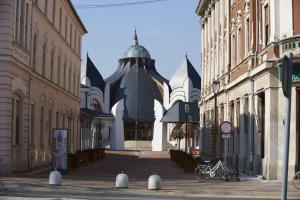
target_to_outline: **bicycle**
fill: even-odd
[[[205,164],[197,164],[199,165],[195,168],[194,173],[199,182],[200,181],[203,182],[207,180],[211,177],[215,177],[217,173],[218,175],[221,179],[228,181],[226,180],[228,180],[232,178],[234,170],[231,166],[225,164],[223,161],[219,160],[214,167],[212,164],[212,161],[205,161],[204,160]]]
[[[297,171],[293,177],[292,182],[295,188],[300,189],[300,171],[298,171],[298,173]]]

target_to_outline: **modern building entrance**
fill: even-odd
[[[125,145],[125,149],[151,149],[152,145],[151,145],[153,138],[153,122],[132,121],[131,121],[128,121],[124,123],[124,135]]]

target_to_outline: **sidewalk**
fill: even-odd
[[[250,199],[258,198],[279,199],[281,192],[281,183],[278,181],[262,181],[257,178],[241,177],[241,181],[233,181],[225,182],[218,178],[204,182],[198,182],[192,173],[184,173],[182,168],[177,167],[175,163],[171,162],[167,152],[110,152],[106,159],[84,166],[77,170],[71,171],[67,174],[63,175],[63,182],[62,186],[48,186],[48,180],[49,170],[39,171],[35,173],[25,174],[9,177],[0,177],[0,198],[5,196],[18,197],[35,197],[39,199],[48,197],[57,198],[67,197],[68,198],[91,199],[98,195],[112,195],[113,199],[119,199],[118,195],[124,196],[128,195],[134,199],[138,195],[145,195],[152,196],[161,195],[168,197],[176,197],[179,199],[191,199],[201,197],[217,197],[230,199],[232,197],[247,197]],[[162,177],[162,190],[156,191],[151,191],[147,190],[147,183],[148,177],[154,172]],[[123,170],[129,177],[129,188],[121,190],[115,188],[115,176]],[[289,183],[288,192],[289,199],[300,199],[300,190],[296,189]]]

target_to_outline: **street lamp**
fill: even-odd
[[[188,117],[188,122],[191,123],[192,121],[192,116],[190,114]],[[190,136],[192,139],[192,148],[193,146],[193,136],[192,138],[193,132],[192,133],[191,131]]]
[[[212,138],[213,140],[213,150],[212,155],[215,156],[216,152],[216,147],[218,131],[217,114],[217,96],[219,92],[220,88],[220,81],[218,80],[213,80],[213,84],[212,84],[214,96],[215,107],[214,110],[214,126],[215,124],[213,138]]]
[[[187,124],[188,118],[187,118],[189,111],[189,106],[187,102],[184,107],[185,109],[186,124],[185,140],[185,152],[187,152],[187,134],[188,128]]]

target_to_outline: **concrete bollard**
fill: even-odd
[[[118,174],[116,178],[116,187],[119,188],[128,188],[129,179],[127,175],[122,172],[123,173]]]
[[[148,180],[148,189],[151,190],[160,190],[161,188],[161,180],[160,176],[156,175],[151,175]]]
[[[60,172],[58,171],[51,171],[50,175],[49,176],[49,184],[52,185],[61,185],[62,180],[62,176]]]

